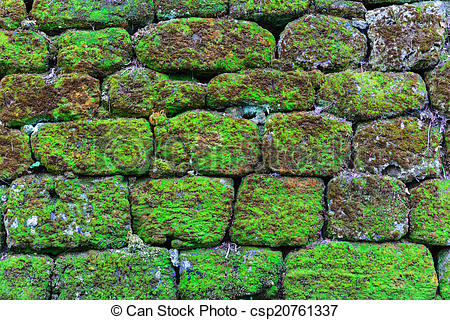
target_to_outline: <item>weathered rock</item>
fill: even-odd
[[[362,3],[370,5],[375,5],[380,6],[378,5],[395,4],[401,4],[417,2],[417,0],[363,0],[360,2],[364,2]]]
[[[446,51],[442,53],[440,62],[432,71],[427,73],[425,79],[428,87],[432,105],[435,110],[439,113],[446,116],[446,117],[450,117],[450,103],[449,99],[450,95],[450,51]]]
[[[317,104],[331,113],[352,121],[370,120],[382,117],[391,117],[403,114],[407,111],[418,110],[426,104],[427,100],[427,92],[425,83],[419,75],[411,72],[403,73],[359,72],[350,70],[344,72],[328,74],[324,77],[324,81],[318,93]]]
[[[439,132],[439,128],[430,126],[416,118],[412,117],[402,117],[393,119],[373,121],[369,123],[358,126],[354,139],[354,147],[356,151],[354,164],[356,169],[374,174],[382,174],[391,176],[408,182],[414,179],[422,179],[428,177],[433,177],[439,175],[442,167],[440,156],[440,147],[442,140],[442,136]]]
[[[84,253],[62,255],[56,259],[52,283],[53,287],[53,299],[66,300],[110,300],[114,299],[123,300],[127,299],[134,300],[140,299],[145,300],[158,299],[167,300],[176,299],[176,293],[175,272],[171,264],[167,249],[149,247],[136,252],[131,252],[127,250],[91,251]]]
[[[281,252],[249,247],[239,248],[234,244],[230,243],[217,248],[209,249],[199,249],[180,253],[180,278],[179,291],[181,299],[206,299],[210,300],[227,299],[249,299],[253,298],[276,299],[281,281],[281,270],[283,261]]]
[[[50,298],[50,281],[52,264],[52,260],[50,257],[34,255],[11,255],[9,254],[0,258],[0,300],[45,300]]]
[[[263,138],[263,157],[265,166],[278,173],[306,176],[331,176],[346,168],[350,159],[352,131],[351,124],[343,120],[331,116],[305,112],[284,114],[275,114],[269,117],[267,121]]]
[[[94,117],[99,116],[100,89],[98,80],[87,75],[77,74],[67,74],[51,78],[42,75],[34,74],[15,74],[4,77],[0,83],[0,121],[9,126],[21,126],[42,120],[63,121]]]
[[[277,247],[282,246],[300,246],[305,245],[318,239],[323,223],[324,203],[323,198],[324,184],[320,179],[310,178],[278,177],[267,175],[251,175],[244,178],[240,186],[234,211],[234,220],[230,232],[232,241],[239,244]]]
[[[131,62],[133,49],[130,35],[124,29],[116,28],[108,28],[97,31],[88,31],[70,30],[62,34],[58,39],[58,49],[57,63],[59,68],[66,73],[75,72],[86,73],[92,76],[103,78],[121,69]]]
[[[234,72],[248,68],[267,67],[274,56],[275,40],[273,35],[253,22],[241,21],[226,19],[190,18],[186,19],[177,19],[150,25],[136,33],[133,37],[136,53],[139,60],[148,67],[157,71],[169,73],[179,73],[212,74],[227,72]]]
[[[3,217],[4,212],[6,203],[8,198],[8,186],[4,185],[0,185],[0,216]],[[4,224],[0,222],[0,250],[3,250],[4,246],[5,246],[4,241],[6,234],[4,228]]]
[[[278,52],[280,59],[285,60],[297,67],[305,69],[311,69],[318,68],[325,71],[340,71],[345,69],[358,67],[361,60],[365,57],[367,48],[367,43],[365,35],[350,25],[350,21],[339,17],[326,16],[322,15],[307,15],[288,24],[280,37],[278,45]]]
[[[318,13],[326,15],[337,16],[349,19],[353,18],[357,18],[364,19],[367,11],[363,3],[355,1],[335,0],[315,0],[313,7],[313,10]]]
[[[49,61],[49,53],[48,42],[45,35],[36,32],[19,30],[19,31],[0,30],[0,76],[17,73],[40,73],[44,72],[48,69]]]
[[[178,18],[200,17],[205,18],[215,18],[227,15],[228,7],[228,0],[156,0],[156,14],[159,21],[168,20]]]
[[[447,150],[444,150],[445,158],[446,161],[445,162],[446,168],[445,166],[445,171],[450,174],[450,130],[448,127],[445,132],[445,149]]]
[[[4,179],[11,180],[16,178],[25,173],[33,162],[31,156],[31,150],[29,142],[29,137],[24,133],[18,130],[10,129],[4,127],[0,125],[0,179]]]
[[[7,233],[7,247],[17,251],[42,251],[59,252],[72,249],[89,248],[101,249],[110,248],[119,248],[125,246],[127,233],[130,229],[131,218],[129,208],[127,184],[123,177],[118,176],[99,178],[75,178],[69,179],[62,176],[38,175],[30,175],[15,180],[10,188],[8,201],[6,207],[4,220]]]
[[[168,115],[172,116],[187,110],[198,109],[205,107],[206,91],[206,85],[192,81],[180,81],[170,80],[168,76],[161,74],[149,69],[132,67],[120,71],[107,78],[103,85],[103,93],[102,100],[104,108],[110,111],[112,115],[126,117],[149,117],[152,113],[159,112],[163,112]]]
[[[26,8],[25,4],[23,0],[4,0],[0,2],[0,29],[15,29],[19,27],[21,22],[26,18]]]
[[[187,172],[187,170],[194,170],[202,174],[233,176],[244,175],[253,171],[259,161],[260,151],[260,145],[257,125],[246,119],[236,119],[216,113],[201,111],[190,111],[170,119],[164,124],[155,126],[156,150],[156,157],[162,160],[166,165],[168,172]]]
[[[231,205],[234,198],[233,180],[229,179],[212,178],[195,176],[172,179],[142,179],[130,185],[130,197],[134,232],[145,242],[160,246],[170,240],[172,247],[179,248],[210,247],[218,245],[225,235],[232,213]]]
[[[367,12],[366,19],[369,25],[368,36],[371,42],[372,50],[369,60],[370,65],[375,69],[382,71],[393,70],[397,71],[412,70],[420,70],[432,67],[438,63],[439,59],[439,53],[444,43],[446,31],[445,11],[433,2],[428,4],[417,6],[407,5],[384,7],[373,10]]]
[[[421,300],[434,299],[438,283],[431,254],[425,246],[408,243],[387,243],[381,244],[338,242],[329,242],[327,243],[319,243],[312,247],[289,254],[286,260],[286,276],[284,280],[284,286],[286,293],[286,299],[306,300],[311,299],[325,300],[362,299],[384,300],[391,299]]]
[[[410,237],[412,241],[432,245],[450,246],[450,180],[435,180],[427,180],[411,191]]]
[[[409,203],[406,186],[401,181],[391,177],[370,175],[361,173],[346,172],[329,181],[327,196],[329,210],[327,214],[327,230],[328,236],[334,239],[376,241],[397,240],[404,236],[408,230]]]
[[[438,269],[439,285],[440,293],[443,299],[450,300],[450,249],[445,249],[440,252],[439,251],[438,260]]]
[[[85,175],[109,175],[113,174],[138,175],[146,173],[150,165],[150,158],[153,151],[153,136],[149,123],[143,119],[128,119],[122,118],[114,120],[99,120],[93,121],[81,120],[63,123],[51,123],[40,125],[34,130],[31,140],[34,156],[51,172],[59,173],[70,171]]]
[[[236,107],[268,109],[264,111],[278,111],[307,110],[312,108],[314,100],[314,89],[308,76],[306,73],[285,72],[268,69],[257,69],[236,73],[228,73],[222,74],[212,79],[208,84],[207,104],[209,108],[216,109],[224,109],[227,107]]]
[[[154,14],[153,0],[116,0],[112,1],[96,0],[67,0],[63,1],[45,0],[35,0],[30,15],[37,23],[39,28],[47,32],[54,32],[72,28],[85,29],[111,27],[121,27],[125,28],[142,26],[152,22]]]

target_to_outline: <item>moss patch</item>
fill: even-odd
[[[12,180],[25,173],[29,167],[33,162],[31,156],[31,151],[29,143],[29,137],[24,133],[18,130],[8,129],[0,125],[0,178],[3,179]]]
[[[363,3],[356,1],[329,0],[315,0],[312,8],[315,12],[326,15],[338,16],[346,19],[357,18],[364,19],[367,11]]]
[[[440,293],[443,299],[450,300],[450,249],[445,249],[440,252],[439,251],[438,260],[438,269],[439,285]]]
[[[228,0],[157,0],[156,10],[156,14],[159,21],[177,18],[201,17],[204,18],[215,18],[227,15],[228,7]]]
[[[450,54],[448,51],[444,51],[441,55],[439,64],[431,71],[426,74],[425,80],[427,84],[429,91],[432,105],[435,110],[446,117],[450,117],[450,104],[449,100],[450,94]]]
[[[4,0],[0,2],[0,28],[5,29],[15,29],[19,27],[21,23],[26,17],[26,8],[24,0]]]

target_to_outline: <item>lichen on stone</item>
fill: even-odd
[[[175,19],[176,18],[188,18],[192,17],[213,18],[223,17],[223,16],[227,15],[228,9],[228,0],[156,0],[156,16],[159,21]]]
[[[450,95],[450,55],[449,48],[441,53],[440,61],[436,67],[432,70],[426,74],[425,81],[427,84],[430,96],[432,106],[438,113],[447,117],[450,117],[450,103],[449,99]]]
[[[348,19],[355,18],[364,19],[367,10],[362,2],[358,1],[332,0],[315,0],[312,6],[313,10],[318,13],[326,15],[337,16]]]

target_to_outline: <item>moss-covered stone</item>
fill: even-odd
[[[445,148],[444,153],[445,163],[445,167],[444,169],[446,173],[450,176],[450,130],[448,127],[445,131],[444,135],[445,139]]]
[[[228,299],[250,299],[254,298],[267,299],[276,299],[281,281],[281,271],[283,262],[282,253],[277,251],[249,247],[239,248],[235,244],[230,243],[213,249],[199,249],[180,253],[180,278],[179,291],[181,299],[205,299],[209,300]]]
[[[203,111],[189,111],[171,119],[155,127],[156,149],[156,157],[166,163],[168,172],[187,172],[187,170],[194,170],[202,174],[233,176],[244,175],[253,171],[259,161],[260,149],[258,130],[257,125],[246,119],[236,119],[216,113]],[[160,163],[159,169],[163,168]]]
[[[350,25],[350,21],[339,17],[326,16],[322,15],[307,15],[288,24],[280,37],[278,45],[278,52],[280,59],[285,60],[297,67],[305,69],[311,69],[318,68],[325,71],[340,71],[345,69],[358,67],[360,61],[365,57],[367,48],[367,43],[365,35],[355,28]]]
[[[39,28],[47,32],[55,32],[62,30],[73,28],[84,29],[111,27],[121,27],[125,28],[142,26],[152,22],[154,14],[153,0],[116,0],[112,1],[98,0],[67,0],[63,1],[47,0],[35,0],[30,14],[32,18],[36,20]]]
[[[350,70],[344,72],[329,74],[325,76],[324,81],[318,93],[317,104],[329,112],[352,121],[357,121],[374,119],[382,117],[391,117],[403,114],[407,111],[418,110],[426,104],[427,100],[427,92],[425,83],[419,75],[411,72],[403,73],[359,72]]]
[[[284,280],[284,286],[286,293],[286,299],[296,299],[300,300],[315,299],[335,300],[354,299],[369,299],[373,300],[404,299],[434,299],[438,283],[431,254],[425,246],[408,243],[387,243],[381,244],[337,242],[328,242],[326,243],[319,243],[312,247],[289,254],[286,259],[286,276]]]
[[[152,114],[158,112],[163,112],[168,115],[172,116],[187,110],[198,109],[205,107],[206,91],[206,85],[198,82],[172,80],[166,75],[148,69],[131,67],[120,71],[107,78],[103,85],[103,91],[102,100],[104,108],[110,111],[111,115],[127,117],[148,117]]]
[[[4,212],[8,197],[8,186],[6,185],[0,185],[0,217],[3,217]],[[4,240],[6,235],[3,222],[1,223],[0,224],[0,250],[3,250],[5,246]]]
[[[329,237],[335,239],[376,241],[397,240],[404,236],[408,230],[408,217],[409,209],[406,185],[395,178],[384,176],[378,176],[360,173],[349,172],[345,172],[331,180],[328,185],[327,197],[328,201],[327,226],[326,230]]]
[[[24,0],[2,0],[0,3],[0,29],[15,29],[19,27],[21,23],[26,17],[26,8]]]
[[[155,248],[149,247],[136,252],[131,252],[127,250],[92,251],[75,254],[66,254],[58,257],[55,262],[54,273],[52,281],[53,289],[53,299],[66,300],[116,300],[137,300],[176,299],[176,292],[175,273],[169,258],[168,250],[164,248]]]
[[[29,142],[29,137],[24,133],[18,130],[10,129],[4,127],[0,125],[0,179],[4,179],[11,180],[16,178],[25,173],[33,162],[31,156],[31,150]]]
[[[346,168],[350,159],[351,149],[352,128],[350,123],[326,114],[322,115],[305,112],[284,114],[275,114],[269,117],[267,121],[263,138],[263,157],[265,166],[278,173],[308,176],[331,176]]]
[[[85,118],[95,117],[99,115],[100,92],[99,81],[87,75],[77,74],[67,74],[51,78],[43,75],[33,74],[15,74],[4,77],[0,83],[0,121],[9,126],[21,126],[42,120],[59,121],[64,121]]]
[[[212,79],[208,85],[207,104],[209,108],[218,109],[224,109],[227,107],[255,107],[268,109],[265,111],[278,111],[307,110],[312,108],[314,100],[314,89],[307,74],[298,72],[285,72],[268,69],[257,69],[236,73],[228,73],[222,74]]]
[[[155,0],[156,4],[156,14],[159,21],[168,20],[178,18],[200,17],[205,18],[215,18],[227,15],[228,9],[228,0]]]
[[[318,239],[323,223],[324,204],[323,199],[324,183],[319,179],[307,178],[280,177],[268,175],[251,175],[244,178],[240,186],[234,210],[234,219],[230,233],[232,241],[239,244],[277,247],[282,246],[300,246],[305,245]]]
[[[124,29],[116,28],[108,28],[97,31],[88,31],[70,30],[62,34],[58,39],[58,49],[57,63],[59,68],[66,73],[75,72],[86,73],[92,76],[103,78],[121,69],[131,62],[133,49],[130,35]]]
[[[450,117],[450,103],[449,99],[450,95],[450,50],[448,51],[444,51],[441,55],[441,59],[438,65],[431,71],[426,74],[425,80],[427,84],[429,91],[432,105],[435,110],[439,113],[446,116],[446,117]]]
[[[410,70],[420,70],[432,67],[438,63],[440,50],[443,46],[446,34],[446,30],[445,11],[433,2],[428,4],[416,6],[411,5],[407,5],[384,7],[373,10],[367,12],[366,18],[369,25],[368,36],[371,42],[372,49],[369,61],[370,65],[375,69],[382,71],[393,70],[397,71]]]
[[[450,180],[439,180],[435,179],[426,181],[411,191],[410,237],[412,241],[432,245],[437,245],[450,246]]]
[[[450,300],[450,249],[445,249],[440,252],[439,251],[438,260],[438,269],[439,285],[440,293],[443,299]]]
[[[227,19],[189,18],[187,19],[177,19],[150,25],[136,33],[133,37],[136,53],[139,60],[148,67],[157,71],[171,73],[215,74],[226,72],[234,72],[248,68],[267,67],[274,55],[275,40],[273,35],[253,22],[239,21]]]
[[[68,179],[63,176],[37,175],[30,175],[15,180],[10,187],[4,220],[7,233],[7,247],[17,251],[42,251],[59,252],[72,249],[89,248],[101,249],[110,248],[119,248],[125,246],[127,233],[130,229],[131,218],[129,208],[127,184],[123,178],[119,176],[99,178],[76,178]]]
[[[0,30],[0,76],[17,73],[40,73],[44,72],[48,69],[50,53],[49,52],[48,42],[45,35],[36,32],[20,30],[18,31]]]
[[[437,176],[441,172],[442,164],[440,157],[440,150],[442,142],[442,136],[439,132],[439,128],[431,126],[414,117],[402,117],[393,119],[373,121],[369,123],[358,126],[354,139],[354,147],[356,151],[354,164],[356,169],[374,174],[382,174],[392,176],[408,182],[414,179],[420,179]]]
[[[150,165],[150,158],[153,151],[153,136],[149,123],[143,119],[128,119],[123,118],[114,120],[99,120],[93,121],[81,120],[63,123],[51,123],[39,125],[34,130],[31,140],[33,151],[36,158],[51,172],[59,173],[69,171],[85,175],[107,175],[114,174],[139,175],[147,172]]]
[[[363,3],[356,1],[334,0],[315,0],[312,8],[315,12],[326,15],[337,16],[348,19],[355,18],[364,19],[367,11]]]
[[[52,259],[48,257],[36,255],[12,255],[10,254],[0,257],[0,300],[47,300],[50,296],[50,281],[52,265]]]

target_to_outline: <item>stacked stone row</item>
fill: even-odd
[[[332,299],[450,299],[450,197],[448,131],[445,124],[449,113],[449,84],[446,4],[439,2],[388,6],[367,11],[362,2],[306,1],[138,1],[67,1],[35,0],[27,17],[23,1],[15,0],[0,3],[0,122],[0,194],[3,226],[0,230],[4,255],[0,260],[0,298],[19,299],[230,299],[247,298]],[[430,248],[438,261],[436,271]],[[273,35],[281,30],[278,43]]]

